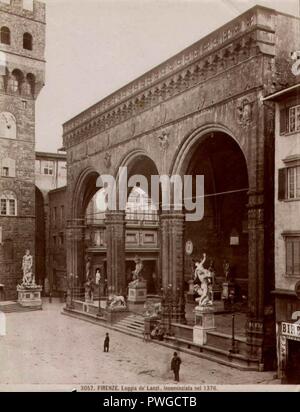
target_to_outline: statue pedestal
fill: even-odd
[[[193,343],[199,344],[201,345],[205,345],[207,341],[207,331],[215,329],[214,315],[214,311],[213,307],[201,307],[197,306],[195,309],[195,324],[193,328]]]
[[[19,285],[17,286],[18,298],[18,302],[21,306],[26,307],[31,307],[42,308],[42,303],[41,296],[42,286],[37,285],[27,286]]]
[[[129,285],[128,290],[128,302],[135,303],[143,303],[146,301],[147,297],[147,284],[145,281],[141,281],[133,285]]]

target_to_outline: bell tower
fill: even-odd
[[[35,262],[35,229],[35,200],[35,106],[38,95],[44,84],[45,68],[44,52],[45,48],[45,3],[33,0],[0,0],[0,289],[4,290],[6,300],[16,298],[16,287],[22,278],[22,259],[25,249],[29,249]]]

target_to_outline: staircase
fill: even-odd
[[[0,312],[9,313],[23,312],[27,312],[31,311],[40,310],[35,307],[25,307],[21,306],[18,302],[14,301],[2,301],[4,302],[0,302]]]
[[[114,328],[120,331],[129,335],[141,338],[143,338],[144,334],[144,320],[143,316],[139,314],[135,314],[131,313],[130,315],[126,317],[114,324]]]

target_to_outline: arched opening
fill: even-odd
[[[147,295],[156,295],[160,293],[161,280],[159,242],[159,210],[160,186],[156,195],[152,191],[151,180],[152,176],[158,176],[158,170],[153,160],[146,154],[142,153],[135,153],[122,164],[127,168],[127,198],[125,220],[126,218],[126,251],[125,256],[126,286],[132,281],[132,273],[136,266],[136,258],[138,257],[142,264],[142,277],[147,281]],[[119,186],[121,180],[119,175]]]
[[[80,294],[80,289],[86,280],[88,260],[88,250],[90,246],[90,241],[92,233],[87,224],[88,207],[90,202],[95,194],[100,189],[97,185],[97,180],[100,174],[92,168],[86,168],[80,175],[78,179],[73,198],[72,209],[72,220],[71,224],[73,232],[71,233],[72,239],[72,248],[67,252],[71,254],[71,266],[68,267],[69,273],[73,273],[76,277],[76,286],[78,286]]]
[[[31,73],[30,73],[26,75],[26,80],[23,85],[23,93],[28,96],[32,96],[33,98],[35,91],[35,76]]]
[[[0,30],[0,42],[3,44],[10,45],[11,41],[10,30],[8,27],[3,26]]]
[[[27,50],[32,50],[33,48],[33,39],[31,34],[27,32],[25,34],[24,32],[23,39],[23,48]]]
[[[21,88],[24,78],[23,72],[18,69],[14,69],[16,70],[13,70],[11,76],[9,80],[9,91],[14,94],[21,93]]]
[[[195,194],[195,176],[204,175],[204,215],[201,221],[185,221],[185,241],[192,245],[192,252],[185,254],[184,274],[186,283],[193,278],[195,266],[195,259],[202,258],[204,252],[207,257],[204,265],[207,269],[212,267],[215,274],[213,287],[215,307],[224,309],[225,295],[225,285],[227,281],[232,289],[227,293],[233,293],[235,302],[239,310],[247,309],[248,279],[248,214],[247,210],[248,196],[248,173],[246,161],[243,152],[235,140],[224,132],[218,131],[205,134],[201,138],[195,139],[195,143],[190,149],[183,164],[182,174],[193,175],[193,201],[196,201]]]

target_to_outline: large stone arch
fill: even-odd
[[[195,148],[201,141],[201,139],[205,139],[206,136],[211,133],[221,132],[229,136],[236,142],[244,156],[248,171],[248,160],[246,150],[246,148],[242,146],[240,142],[234,134],[229,128],[224,125],[216,123],[209,123],[198,127],[186,135],[181,144],[178,148],[175,154],[171,163],[170,171],[170,175],[182,175],[186,169],[185,165],[189,162],[190,158],[191,158]],[[248,173],[248,179],[249,177],[249,171]]]

